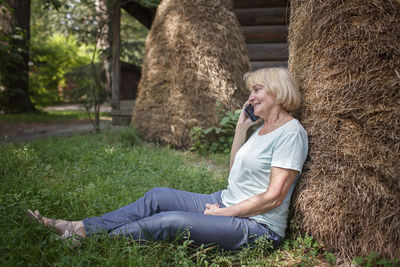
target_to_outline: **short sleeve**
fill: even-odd
[[[282,136],[278,141],[275,146],[272,158],[271,167],[277,167],[295,170],[301,172],[302,168],[307,156],[308,148],[308,144],[307,133],[298,132],[300,133],[293,133]]]

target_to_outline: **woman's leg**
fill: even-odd
[[[123,235],[138,240],[169,240],[174,239],[179,236],[184,237],[190,231],[189,238],[196,244],[216,244],[221,248],[227,250],[233,250],[249,244],[253,243],[256,238],[264,235],[273,242],[274,247],[279,245],[281,238],[270,230],[269,228],[251,219],[234,217],[206,215],[202,214],[183,211],[168,211],[159,213],[153,215],[121,226],[111,231],[109,235]]]
[[[219,191],[213,194],[201,194],[189,192],[168,188],[154,188],[146,193],[143,197],[132,203],[114,211],[107,213],[100,217],[87,218],[81,221],[70,221],[50,219],[43,216],[37,211],[33,212],[28,209],[28,215],[40,223],[47,227],[54,228],[60,235],[64,235],[67,231],[72,232],[72,235],[77,235],[84,237],[100,231],[105,231],[109,232],[128,223],[147,217],[159,212],[177,210],[184,211],[188,211],[196,213],[203,213],[205,208],[205,203],[217,203],[222,205]]]
[[[220,192],[212,194],[201,194],[189,192],[168,188],[154,188],[146,193],[143,197],[132,203],[116,210],[105,214],[100,217],[87,218],[83,220],[85,231],[87,235],[90,235],[100,231],[105,231],[110,232],[127,224],[153,215],[161,212],[172,211],[187,211],[187,212],[203,214],[206,202],[207,203],[215,204],[214,203],[222,204],[221,201]]]

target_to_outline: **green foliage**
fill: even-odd
[[[85,0],[71,0],[60,2],[60,5],[48,4],[43,4],[41,0],[32,0],[32,24],[31,28],[32,36],[41,39],[45,39],[56,33],[66,36],[73,36],[79,44],[88,44],[93,45],[101,34],[101,38],[111,38],[106,36],[106,31],[100,32],[102,26],[109,21],[106,11],[99,7],[96,8],[95,1]],[[120,57],[123,61],[140,66],[144,55],[144,43],[148,32],[147,28],[131,16],[121,9],[121,38]],[[143,1],[142,5],[149,7],[156,7],[160,1]],[[104,51],[101,51],[102,57],[109,58],[111,51],[106,47]],[[46,0],[52,2],[57,0]],[[114,1],[109,1],[110,5]]]
[[[1,60],[0,69],[0,85],[7,85],[7,81],[10,76],[17,76],[17,73],[10,73],[10,69],[16,64],[23,62],[23,58],[20,52],[21,48],[16,43],[16,41],[24,39],[24,35],[25,35],[24,31],[20,28],[16,28],[16,32],[10,35],[5,33],[0,26],[0,56]],[[4,6],[0,12],[6,13],[11,12],[9,7]]]
[[[33,38],[31,44],[31,53],[30,86],[31,98],[34,103],[39,106],[44,106],[58,102],[63,100],[63,96],[58,93],[58,88],[64,88],[68,90],[65,74],[74,69],[80,68],[89,64],[91,59],[89,54],[90,50],[87,46],[79,45],[74,37],[67,38],[60,34],[56,34],[46,39],[41,39]]]
[[[53,0],[31,0],[31,37],[40,40],[45,40],[54,35],[55,34],[61,34],[65,36],[73,36],[67,33],[67,21],[63,21],[65,20],[65,14],[61,12],[68,8],[69,1]],[[76,36],[73,37],[77,40]]]
[[[12,34],[6,34],[0,27],[0,57],[1,61],[0,68],[0,110],[4,110],[8,111],[13,103],[9,102],[16,96],[24,93],[21,89],[15,86],[15,81],[19,79],[25,79],[25,76],[15,71],[20,65],[24,63],[24,58],[29,52],[24,45],[20,45],[26,37],[26,32],[18,26]],[[5,12],[11,12],[11,9],[5,9]],[[0,11],[0,12],[4,12],[4,10]]]
[[[267,256],[272,252],[274,248],[272,243],[273,242],[268,240],[265,236],[264,236],[255,240],[254,244],[250,247],[248,247],[244,249],[240,252],[241,256],[244,260],[245,265],[253,266],[252,265],[251,263],[252,259],[253,259],[269,257]],[[247,262],[247,259],[250,259],[250,262]]]
[[[324,255],[328,263],[332,264],[330,265],[335,265],[337,260],[336,256],[332,253],[328,252],[325,252]]]
[[[51,0],[46,1],[55,3],[47,3],[42,0],[32,0],[32,36],[47,37],[57,33],[66,36],[74,36],[79,43],[94,44],[101,29],[106,19],[102,17],[100,13],[106,13],[102,10],[103,6],[96,6],[97,1],[87,0],[69,0],[65,1]]]
[[[380,257],[378,253],[373,251],[368,256],[364,257],[357,257],[353,260],[353,264],[355,264],[358,266],[364,266],[368,267],[379,266],[392,267],[399,266],[399,259],[391,260]]]
[[[191,150],[196,151],[202,154],[213,153],[229,153],[230,151],[234,136],[235,129],[237,121],[240,115],[241,110],[231,111],[232,110],[224,111],[221,105],[217,105],[216,110],[221,120],[218,126],[215,126],[204,129],[201,127],[194,127],[191,131],[191,137],[192,143]]]
[[[105,89],[106,80],[104,73],[102,64],[94,64],[93,59],[96,51],[94,51],[92,61],[89,65],[76,68],[72,71],[69,74],[70,79],[73,83],[74,87],[69,94],[72,98],[76,99],[85,106],[88,116],[88,117],[96,131],[100,131],[100,106],[106,101],[107,97],[107,93]],[[94,121],[92,118],[90,111],[92,108],[94,111]]]
[[[320,252],[320,247],[318,243],[311,236],[307,235],[303,236],[305,237],[300,236],[296,237],[293,241],[285,241],[284,245],[283,245],[286,250],[292,249],[293,250],[300,255],[301,255],[301,262],[300,266],[312,266],[316,265],[317,260],[317,256]]]
[[[125,62],[136,65],[141,67],[145,51],[145,41],[149,30],[142,24],[121,8],[121,36],[120,55],[120,59]]]
[[[73,89],[66,93],[69,98],[82,103],[90,109],[94,106],[92,101],[97,101],[102,104],[106,99],[107,95],[104,88],[105,80],[103,68],[103,64],[90,64],[88,65],[80,66],[73,69],[67,74],[68,78],[73,85]]]

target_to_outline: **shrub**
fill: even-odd
[[[215,126],[204,129],[201,127],[194,127],[191,131],[191,137],[192,143],[191,150],[196,151],[202,154],[211,153],[229,153],[233,141],[236,124],[238,120],[241,110],[239,109],[234,111],[230,110],[224,111],[221,105],[219,103],[216,108],[216,110],[218,113],[221,120],[218,126]]]
[[[32,102],[36,105],[45,106],[62,100],[63,96],[59,93],[58,89],[66,86],[65,76],[71,69],[90,64],[90,55],[87,47],[78,45],[75,37],[71,37],[67,38],[60,34],[56,34],[44,40],[39,40],[33,39],[31,42],[31,63],[29,80],[30,84],[30,91]]]

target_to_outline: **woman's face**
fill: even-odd
[[[277,105],[275,101],[273,96],[271,96],[263,86],[258,84],[254,84],[252,88],[251,94],[249,98],[249,102],[253,105],[254,109],[254,114],[262,118],[265,118],[268,113],[270,112],[271,108]]]

